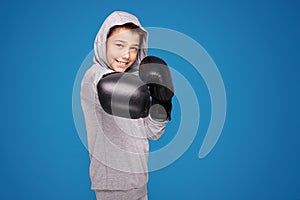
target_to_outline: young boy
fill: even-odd
[[[106,94],[99,94],[97,86],[100,81],[109,78],[109,75],[114,73],[121,74],[132,74],[137,75],[139,68],[139,64],[147,53],[147,32],[142,27],[138,19],[134,16],[126,12],[116,11],[109,15],[103,23],[96,37],[94,44],[94,63],[91,67],[85,74],[81,84],[81,102],[85,120],[88,140],[88,148],[90,155],[90,169],[91,189],[95,191],[97,200],[147,200],[147,187],[148,175],[147,162],[149,149],[148,138],[153,139],[158,139],[163,133],[166,127],[167,119],[158,120],[148,115],[139,117],[134,119],[130,118],[116,116],[112,113],[107,113],[99,99],[104,98]]]

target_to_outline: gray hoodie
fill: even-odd
[[[97,84],[103,75],[114,71],[109,66],[106,59],[106,40],[107,34],[110,28],[116,25],[121,25],[130,22],[134,23],[142,28],[140,23],[136,17],[128,13],[117,11],[107,17],[100,29],[96,37],[94,44],[94,64],[90,67],[85,74],[81,84],[81,103],[85,119],[90,157],[91,161],[90,166],[90,176],[92,184],[91,189],[105,191],[130,191],[139,190],[136,195],[131,193],[130,198],[134,199],[141,197],[141,190],[144,196],[147,192],[148,171],[147,164],[149,147],[148,138],[153,139],[158,139],[164,131],[167,122],[158,122],[149,117],[136,119],[129,119],[113,116],[105,113],[98,100],[97,88]],[[138,58],[129,71],[129,73],[136,73],[140,62],[146,55],[147,51],[147,36],[141,42],[141,49],[138,54]]]

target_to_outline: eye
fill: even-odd
[[[116,43],[115,45],[119,48],[125,47],[124,46],[124,45],[120,43]]]
[[[131,46],[130,51],[135,52],[139,51],[138,50],[138,48],[136,47],[132,47]]]

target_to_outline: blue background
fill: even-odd
[[[200,75],[195,75],[192,69],[183,66],[185,60],[178,61],[170,55],[166,55],[171,63],[176,65],[196,89],[201,106],[201,121],[198,134],[189,149],[174,163],[163,169],[150,173],[149,190],[150,200],[188,199],[290,199],[295,200],[300,199],[300,108],[299,103],[300,31],[299,14],[300,6],[297,0],[275,1],[223,1],[217,0],[207,1],[199,0],[171,1],[154,0],[150,1],[116,0],[107,1],[33,0],[24,1],[1,1],[0,12],[0,23],[1,27],[0,48],[1,121],[0,158],[0,199],[41,199],[46,200],[73,199],[95,199],[90,187],[88,172],[89,161],[88,154],[76,131],[72,114],[72,93],[74,80],[81,63],[93,47],[93,40],[104,18],[114,10],[125,10],[137,15],[144,26],[169,28],[183,33],[194,39],[203,46],[217,64],[225,84],[227,97],[227,116],[222,135],[212,152],[201,161],[198,157],[198,152],[209,122],[210,113],[209,96]],[[161,140],[151,143],[151,148],[156,149],[162,147],[171,140],[180,120],[176,119],[180,115],[179,108],[174,108],[174,116]],[[179,105],[175,99],[175,105]]]

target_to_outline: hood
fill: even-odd
[[[106,58],[106,41],[107,35],[111,27],[118,25],[122,25],[126,23],[133,23],[138,26],[143,30],[145,31],[146,35],[146,36],[142,39],[140,49],[138,53],[138,57],[135,63],[131,66],[129,70],[134,70],[135,72],[138,68],[139,64],[143,58],[147,55],[148,41],[148,34],[146,30],[142,27],[138,19],[133,15],[129,13],[121,11],[116,11],[112,13],[106,18],[97,34],[96,38],[94,42],[94,63],[106,68],[110,69],[109,65]]]

